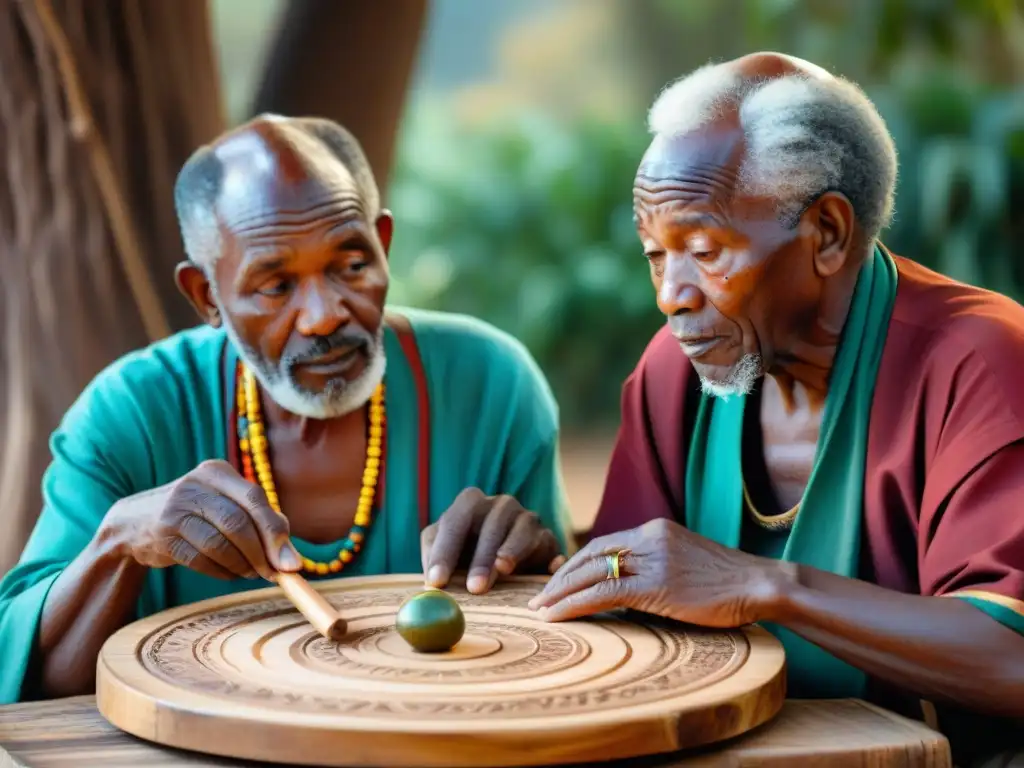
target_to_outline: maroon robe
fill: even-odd
[[[866,462],[861,578],[902,593],[938,595],[970,591],[1024,614],[1024,308],[1006,297],[956,282],[897,256],[898,288],[872,406]],[[621,425],[614,448],[604,494],[591,537],[628,529],[660,517],[684,521],[684,484],[691,427],[699,393],[699,379],[667,327],[656,333],[623,389]]]

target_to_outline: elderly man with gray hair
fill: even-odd
[[[878,240],[893,212],[897,154],[882,118],[860,88],[813,65],[785,55],[764,53],[702,68],[665,89],[650,110],[651,143],[639,167],[633,190],[636,227],[666,327],[656,334],[623,389],[621,425],[591,542],[560,569],[533,606],[550,620],[564,620],[622,606],[714,628],[762,622],[778,636],[787,650],[789,694],[798,697],[868,697],[909,715],[927,714],[949,737],[961,765],[1020,748],[1024,735],[1024,432],[1024,308],[1002,296],[953,281],[890,253]]]
[[[470,592],[484,593],[504,574],[556,569],[572,543],[558,465],[558,409],[544,376],[521,343],[483,322],[464,316],[387,306],[393,216],[382,205],[375,180],[356,138],[328,120],[262,115],[196,150],[180,173],[174,190],[187,257],[174,276],[203,323],[120,359],[99,374],[70,409],[52,440],[53,460],[43,482],[45,505],[19,564],[0,581],[0,703],[91,693],[100,647],[122,625],[160,610],[264,586],[281,572],[302,572],[311,579],[424,571],[427,583],[442,588],[461,565]]]

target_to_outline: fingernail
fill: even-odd
[[[503,575],[509,575],[515,570],[515,563],[509,558],[505,556],[498,556],[495,562],[495,569]]]
[[[558,571],[558,569],[564,565],[566,561],[566,556],[560,555],[553,559],[549,565],[549,572],[553,574]]]
[[[538,612],[538,618],[544,621],[548,620],[550,616],[550,610],[547,608],[541,608]]]
[[[467,587],[470,592],[475,593],[485,592],[489,586],[489,580],[487,576],[478,573],[476,574],[471,574],[467,580]]]
[[[301,568],[301,560],[298,554],[291,544],[289,543],[284,545],[281,549],[279,557],[281,565],[287,569],[297,569]]]
[[[435,586],[443,586],[447,581],[448,576],[447,569],[441,565],[435,565],[429,570],[428,577],[428,583]]]

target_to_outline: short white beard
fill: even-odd
[[[763,374],[763,364],[761,355],[750,353],[743,356],[724,381],[714,381],[700,376],[702,392],[708,395],[726,400],[733,396],[743,396],[749,394]]]
[[[384,351],[384,333],[383,324],[377,331],[374,342],[368,349],[368,359],[366,369],[352,382],[332,382],[322,393],[312,393],[298,387],[285,371],[268,367],[256,352],[243,343],[223,310],[221,315],[227,335],[239,356],[252,372],[270,398],[283,409],[297,416],[320,420],[342,417],[365,406],[384,377],[386,370],[386,355]]]

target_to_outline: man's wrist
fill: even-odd
[[[125,561],[129,564],[140,566],[135,559],[131,540],[127,533],[127,526],[121,522],[121,517],[118,513],[122,502],[118,501],[112,506],[98,528],[90,543],[90,548],[95,559],[102,561],[117,562]]]
[[[796,594],[802,587],[800,577],[800,564],[758,557],[758,562],[752,566],[753,571],[751,592],[752,598],[751,602],[756,622],[765,622],[782,623],[791,615],[794,607],[797,603]]]

